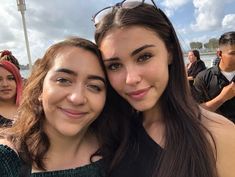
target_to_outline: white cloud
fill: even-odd
[[[165,0],[161,3],[167,8],[177,10],[178,8],[184,5],[188,2],[190,1],[188,0]]]
[[[99,10],[106,6],[112,2],[105,0],[89,0],[85,1],[71,0],[67,1],[61,0],[55,0],[51,1],[45,0],[35,1],[31,1],[27,0],[26,3],[26,9],[25,16],[28,36],[31,54],[32,61],[34,61],[38,58],[42,56],[47,48],[55,42],[63,39],[68,36],[75,35],[86,38],[93,40],[94,27],[91,21],[91,17]],[[19,60],[20,64],[24,64],[28,63],[27,55],[22,22],[21,15],[17,9],[16,0],[1,0],[0,13],[1,22],[0,25],[0,50],[6,49],[11,50],[14,56]]]
[[[225,29],[233,29],[234,31],[235,27],[235,14],[229,14],[227,15],[223,18],[222,25]]]
[[[225,1],[211,0],[193,0],[193,3],[195,7],[195,12],[196,22],[190,26],[196,31],[198,31],[209,30],[217,28],[221,26],[221,22],[223,18],[224,14],[224,9]]]
[[[191,0],[165,0],[161,3],[165,8],[164,12],[165,11],[167,15],[168,16],[172,16],[177,9],[183,6]]]

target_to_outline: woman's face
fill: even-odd
[[[2,67],[0,67],[0,101],[4,101],[5,102],[10,101],[15,103],[16,91],[16,83],[14,75],[4,68]]]
[[[45,113],[45,130],[49,136],[54,134],[65,136],[75,137],[87,129],[90,124],[96,119],[101,112],[105,104],[106,96],[105,76],[97,58],[94,54],[87,50],[75,47],[64,47],[57,55],[43,82],[43,91],[39,98],[42,99],[43,108]]]
[[[197,59],[192,51],[191,50],[188,54],[188,58],[190,62],[191,63],[195,62]]]
[[[138,111],[148,111],[158,105],[159,100],[167,85],[168,81],[168,66],[171,61],[171,59],[164,43],[152,30],[137,26],[114,29],[108,32],[106,36],[102,39],[100,46],[110,82],[114,89]]]

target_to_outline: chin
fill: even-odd
[[[153,108],[155,106],[151,104],[152,105],[148,104],[142,104],[144,103],[140,104],[131,104],[133,108],[137,110],[137,111],[141,111],[142,112],[147,111]]]

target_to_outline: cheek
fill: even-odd
[[[112,87],[117,91],[118,91],[122,90],[120,89],[124,87],[122,86],[125,85],[125,77],[126,79],[125,73],[122,72],[122,71],[118,71],[120,72],[108,73],[108,77]]]
[[[100,95],[90,98],[90,104],[93,109],[93,111],[94,109],[97,115],[101,112],[102,112],[103,109],[105,104],[106,99],[106,95],[104,94],[100,94]]]
[[[16,82],[12,82],[12,85],[16,93],[16,89],[17,87]]]

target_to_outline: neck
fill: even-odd
[[[155,108],[150,111],[148,111],[144,112],[143,121],[143,125],[146,131],[151,138],[158,144],[162,147],[164,147],[165,141],[165,125],[162,112],[160,106],[158,107],[156,106]]]
[[[94,135],[87,132],[88,131],[83,131],[75,137],[67,137],[60,135],[57,134],[53,135],[49,134],[48,136],[50,140],[50,147],[47,153],[46,152],[46,157],[45,164],[48,171],[76,168],[80,166],[86,165],[90,163],[90,157],[98,148],[98,144]]]
[[[155,106],[151,109],[143,112],[143,118],[144,124],[153,124],[151,123],[162,121],[163,117],[162,119],[163,115],[162,117],[162,111],[160,105],[157,105]]]
[[[0,99],[0,106],[15,106],[16,105],[15,101],[15,97],[14,99],[4,100]]]
[[[221,71],[230,72],[235,71],[235,70],[234,66],[227,66],[223,64],[222,59],[219,65],[219,67]]]

